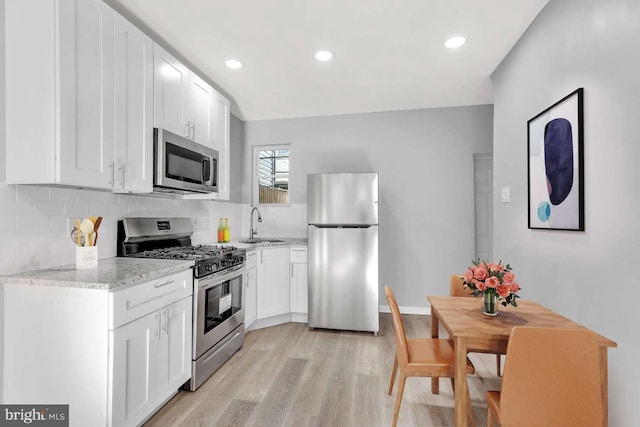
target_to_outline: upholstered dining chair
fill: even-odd
[[[523,327],[514,327],[509,340],[501,391],[487,391],[486,396],[488,405],[487,422],[488,427],[494,426],[494,420],[498,420],[501,426],[532,427],[536,426],[555,427],[578,426],[583,427],[602,426],[602,404],[599,361],[599,349],[595,334],[589,331],[553,328]]]
[[[396,351],[388,393],[392,394],[396,373],[399,369],[400,374],[392,426],[396,427],[404,389],[407,377],[447,377],[452,379],[452,387],[455,373],[455,359],[453,343],[450,339],[426,338],[406,338],[404,326],[395,296],[391,288],[385,285],[385,293],[391,310],[396,346]],[[472,375],[475,371],[473,365],[467,359],[467,373]],[[469,400],[469,418],[474,426],[472,408]]]
[[[450,296],[467,297],[473,297],[472,291],[463,287],[463,275],[451,275],[450,280]],[[490,354],[496,354],[496,366],[497,376],[501,376],[501,354],[490,351],[484,351],[482,350],[478,351],[472,350],[471,352],[485,353]]]

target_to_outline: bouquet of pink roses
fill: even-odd
[[[520,290],[520,286],[515,281],[515,276],[511,271],[510,265],[503,265],[501,261],[498,263],[488,263],[484,261],[477,260],[468,268],[464,275],[464,279],[463,283],[464,287],[473,290],[474,297],[486,293],[492,293],[497,295],[499,299],[503,299],[502,304],[504,307],[510,304],[517,308],[516,299],[520,297],[515,293]]]

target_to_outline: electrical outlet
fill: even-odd
[[[510,187],[503,187],[501,190],[501,202],[504,203],[509,203],[510,201]]]
[[[66,229],[66,236],[71,236],[71,234],[73,230],[75,227],[75,219],[77,218],[69,217],[67,218]]]

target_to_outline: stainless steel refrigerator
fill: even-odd
[[[307,198],[309,269],[309,327],[320,328],[343,330],[370,331],[377,335],[379,330],[378,235],[378,173],[334,173],[330,174],[309,174],[307,181]]]

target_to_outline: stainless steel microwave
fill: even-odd
[[[186,138],[161,128],[154,128],[154,191],[185,194],[192,193],[210,193],[218,191],[218,151],[197,143]]]

